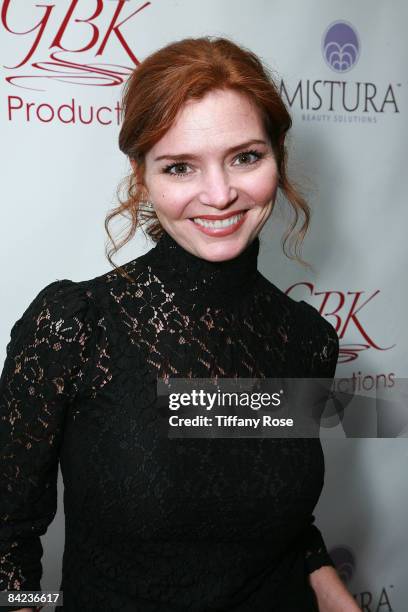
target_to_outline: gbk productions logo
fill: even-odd
[[[152,2],[135,2],[131,0],[71,0],[60,3],[52,2],[30,3],[25,0],[1,0],[0,26],[10,42],[2,57],[7,59],[3,65],[4,79],[13,89],[40,92],[50,91],[52,84],[61,83],[61,90],[73,92],[72,97],[61,104],[54,104],[46,94],[40,101],[38,95],[27,96],[11,93],[7,100],[8,120],[13,121],[44,123],[57,122],[65,124],[85,124],[96,123],[101,125],[120,124],[120,106],[118,101],[115,106],[100,106],[93,104],[81,105],[76,98],[77,88],[114,87],[122,85],[136,66],[140,64],[134,47],[138,31],[137,22]]]
[[[322,77],[317,79],[301,78],[292,85],[282,79],[280,85],[280,93],[289,107],[302,111],[301,116],[303,121],[331,122],[340,124],[353,123],[361,123],[372,124],[385,115],[400,113],[400,107],[398,96],[401,83],[388,82],[385,68],[381,71],[381,64],[377,57],[381,54],[381,47],[373,37],[364,40],[364,53],[370,56],[376,68],[375,74],[379,76],[376,82],[365,80],[360,68],[353,79],[352,73],[358,68],[362,47],[361,38],[355,25],[343,20],[338,20],[328,25],[321,38],[321,47]],[[327,70],[335,74],[334,78],[327,77]],[[318,60],[318,45],[316,44],[316,63]],[[326,65],[326,72],[322,71]]]
[[[381,299],[380,290],[376,289],[367,295],[366,291],[350,291],[332,290],[318,291],[314,284],[310,282],[297,282],[286,289],[286,295],[294,294],[299,288],[304,296],[306,290],[305,302],[310,296],[317,302],[315,307],[324,318],[332,324],[338,335],[340,344],[339,349],[339,358],[338,362],[343,364],[358,361],[361,356],[369,351],[388,351],[395,347],[395,343],[380,344],[376,337],[375,331],[369,329],[367,324],[364,320],[364,310],[368,308],[374,299]],[[354,392],[369,391],[376,389],[394,387],[396,374],[392,372],[363,373],[359,370],[352,373],[351,379],[353,383]],[[348,337],[356,338],[354,342],[347,341]]]
[[[364,612],[377,612],[380,610],[384,612],[392,612],[396,610],[392,605],[391,596],[394,586],[392,583],[391,585],[379,587],[376,591],[366,590],[355,593],[351,590],[353,596],[357,603]],[[331,548],[329,553],[336,567],[337,572],[342,580],[347,586],[351,583],[357,568],[357,558],[355,552],[350,547],[342,545]]]

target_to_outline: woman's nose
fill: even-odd
[[[212,206],[216,208],[224,208],[236,200],[237,196],[237,189],[231,185],[231,177],[228,176],[228,173],[221,169],[213,169],[212,171],[207,173],[203,180],[200,196],[200,201],[204,204]]]

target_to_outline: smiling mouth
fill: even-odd
[[[240,221],[243,217],[247,211],[244,210],[232,215],[222,218],[218,218],[215,216],[208,215],[211,218],[197,217],[190,219],[196,224],[209,229],[222,229],[227,228],[234,225]]]

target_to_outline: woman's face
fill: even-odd
[[[159,221],[166,232],[190,253],[210,261],[222,261],[236,257],[255,239],[271,213],[277,192],[278,174],[276,162],[258,110],[246,96],[232,90],[217,90],[209,93],[200,101],[188,101],[167,133],[146,153],[145,164],[144,185],[153,204]],[[137,166],[132,162],[135,172]]]

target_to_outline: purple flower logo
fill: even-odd
[[[336,72],[347,72],[355,65],[358,59],[360,51],[360,45],[357,33],[350,23],[343,21],[335,21],[327,29],[323,37],[322,45],[323,55],[327,64]]]

